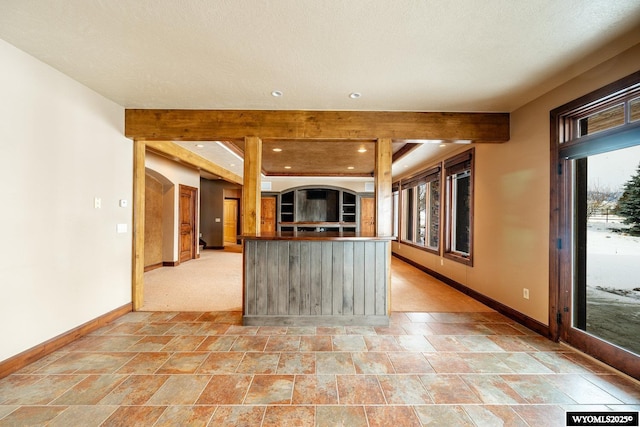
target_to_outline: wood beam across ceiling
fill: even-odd
[[[248,136],[276,139],[356,139],[375,140],[381,138],[427,140],[467,140],[477,143],[499,143],[508,141],[510,137],[510,113],[407,112],[345,111],[223,110],[178,110],[126,109],[125,114],[125,136],[137,140],[211,141],[216,140],[241,139]]]
[[[229,182],[239,184],[243,184],[243,178],[192,152],[170,141],[145,141],[145,146],[150,151],[198,170],[202,170],[219,177]]]

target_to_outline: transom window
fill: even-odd
[[[636,122],[640,125],[640,84],[620,93],[609,95],[608,99],[602,101],[596,104],[583,106],[581,110],[573,112],[570,118],[566,117],[561,118],[558,144],[565,145],[580,143],[583,138],[602,134],[608,131],[615,132],[621,127]]]

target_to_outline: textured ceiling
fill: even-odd
[[[0,0],[0,38],[41,60],[124,107],[131,108],[208,109],[423,111],[509,112],[640,41],[640,0],[263,0]],[[456,147],[424,144],[394,166],[394,176],[404,169]],[[186,146],[202,153],[210,151],[209,158],[227,168],[235,161],[217,144],[205,151],[187,142]],[[352,164],[338,156],[336,174]],[[362,94],[357,100],[347,96],[354,91]],[[270,95],[275,89],[284,93],[280,98]],[[267,167],[281,170],[284,164],[272,164]],[[370,162],[359,171],[365,174]]]
[[[640,41],[640,2],[636,0],[439,0],[269,0],[0,0],[0,37],[127,108],[349,110],[450,111],[494,111],[509,112],[584,70],[574,67],[575,62],[590,56],[595,64]],[[614,49],[598,52],[600,47],[617,39]],[[350,92],[361,92],[360,99],[349,99]],[[285,95],[276,99],[270,94],[279,89]]]

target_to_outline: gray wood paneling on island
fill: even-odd
[[[394,238],[361,237],[353,233],[298,233],[292,236],[282,233],[272,236],[244,236],[244,289],[243,324],[248,325],[273,325],[296,326],[325,325],[368,325],[372,326],[389,325],[390,240]]]

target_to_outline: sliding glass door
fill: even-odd
[[[594,337],[636,354],[640,355],[640,234],[634,229],[633,218],[624,215],[625,207],[635,203],[640,214],[640,146],[622,149],[573,160],[574,218],[573,228],[574,242],[574,276],[572,305],[573,327],[585,332]]]
[[[550,295],[550,331],[553,336],[635,377],[640,379],[640,71],[621,80],[552,111],[552,153]]]

